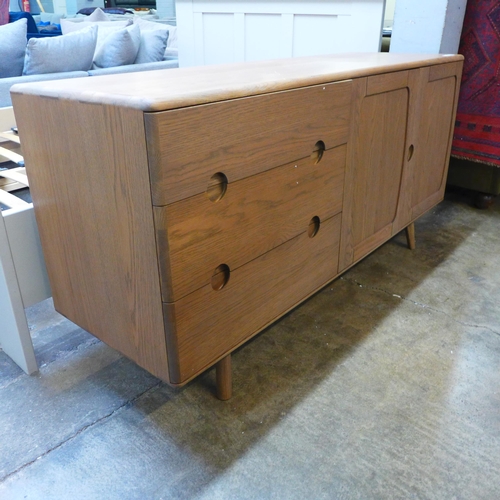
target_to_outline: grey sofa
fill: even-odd
[[[160,69],[178,68],[178,59],[173,58],[157,62],[120,66],[109,68],[93,69],[86,71],[76,71],[22,76],[6,78],[0,78],[0,108],[12,106],[10,94],[10,89],[13,85],[18,83],[43,81],[63,79],[85,77],[110,74],[126,73],[144,71],[148,71]]]
[[[91,16],[72,19],[60,20],[64,35],[45,39],[34,39],[27,41],[27,20],[24,18],[0,27],[0,109],[12,106],[9,89],[16,83],[43,81],[145,71],[178,67],[175,26],[151,22],[138,17],[116,20],[110,18],[98,8]]]

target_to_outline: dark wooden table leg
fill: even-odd
[[[232,395],[232,376],[231,357],[231,353],[218,362],[216,365],[216,388],[218,400],[219,399],[223,401],[230,399]]]
[[[406,227],[406,235],[408,248],[411,250],[414,250],[416,246],[415,233],[415,229],[413,221],[409,226]]]

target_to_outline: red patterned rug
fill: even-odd
[[[496,166],[500,166],[500,2],[496,0],[468,1],[459,51],[465,58],[452,151],[453,156]]]
[[[0,0],[0,25],[8,24],[9,20],[9,0]]]

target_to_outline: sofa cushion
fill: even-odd
[[[105,39],[111,34],[124,28],[132,24],[132,20],[130,19],[122,21],[113,21],[91,22],[86,21],[82,22],[78,22],[61,19],[61,26],[63,34],[74,32],[90,26],[96,26],[98,30],[97,33],[97,42],[95,51],[95,55],[99,51],[103,44]]]
[[[136,59],[140,47],[141,39],[140,28],[136,25],[132,25],[115,32],[106,37],[103,44],[96,52],[94,59],[94,68],[105,68],[133,64]]]
[[[34,75],[22,76],[0,79],[0,108],[5,107],[12,106],[10,91],[11,87],[16,84],[33,82],[73,78],[84,77],[88,77],[88,72],[76,71],[74,72]]]
[[[167,60],[178,59],[178,49],[176,48],[169,48],[167,47],[164,55],[163,60]]]
[[[97,40],[97,29],[94,25],[83,30],[56,37],[30,39],[27,47],[23,75],[41,74],[74,71],[86,71],[91,68]]]
[[[169,35],[167,43],[167,48],[177,48],[177,27],[172,25],[149,21],[143,19],[139,16],[135,16],[133,22],[139,25],[141,32],[153,30],[162,30],[166,29],[169,31]]]
[[[163,61],[152,63],[135,64],[131,65],[117,67],[105,68],[98,68],[87,71],[89,76],[95,76],[115,74],[120,74],[150,71],[178,68],[178,60],[172,60],[170,61]]]
[[[101,22],[97,23],[98,31],[97,41],[96,48],[96,54],[100,50],[104,43],[104,42],[111,34],[124,29],[132,24],[132,20],[128,20],[123,22]]]
[[[80,30],[87,27],[97,25],[101,28],[106,27],[113,27],[117,30],[127,26],[133,21],[129,19],[122,21],[102,21],[96,22],[88,21],[86,17],[81,20],[77,18],[73,19],[61,19],[61,25],[62,33],[65,34]]]
[[[0,78],[5,78],[19,76],[22,74],[26,49],[27,19],[21,19],[15,22],[1,26],[0,27]]]
[[[108,21],[110,20],[106,13],[101,9],[100,8],[96,8],[88,17],[88,21],[93,22],[103,22]]]
[[[141,41],[138,53],[134,64],[139,64],[151,62],[157,62],[163,60],[169,34],[167,28],[162,30],[157,30],[141,31]]]

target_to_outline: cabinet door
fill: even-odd
[[[410,93],[408,86],[408,71],[400,72],[361,79],[354,82],[354,93],[352,116],[352,126],[348,146],[349,150],[346,177],[340,263],[340,270],[344,269],[377,247],[392,235],[393,225],[398,213],[399,196],[405,161],[406,139]]]
[[[411,220],[415,219],[442,200],[444,195],[454,123],[461,69],[461,63],[449,63],[442,65],[421,69],[419,95],[420,101],[418,126],[414,144],[409,145],[410,151],[413,151],[413,156],[409,162],[411,174]]]

